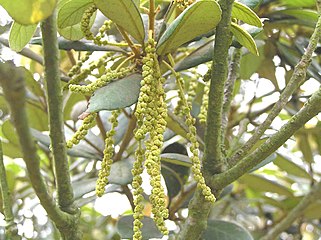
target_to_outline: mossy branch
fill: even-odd
[[[64,226],[58,226],[64,239],[80,239],[81,234],[78,228],[78,221],[80,214],[80,212],[74,202],[73,190],[71,184],[68,160],[66,150],[66,143],[64,133],[63,108],[62,105],[62,89],[60,80],[59,61],[59,52],[57,36],[56,15],[54,14],[42,22],[41,26],[43,45],[45,73],[49,122],[50,137],[54,163],[54,169],[59,208],[63,211],[70,214],[72,221],[67,228]]]
[[[204,155],[203,166],[205,174],[211,175],[223,172],[227,167],[224,155],[222,152],[223,145],[222,138],[222,122],[224,98],[224,92],[228,71],[228,51],[232,39],[232,35],[230,31],[231,13],[232,5],[234,1],[232,0],[221,0],[219,3],[222,10],[222,19],[216,29],[216,34],[212,67],[212,73],[210,86],[207,119],[207,124],[205,136],[205,140],[206,146]]]
[[[37,149],[34,140],[31,135],[27,114],[25,109],[26,95],[24,79],[24,71],[14,66],[14,63],[0,63],[0,83],[1,83],[5,98],[9,105],[11,111],[10,115],[16,130],[23,155],[23,158],[26,164],[31,183],[39,199],[41,204],[47,212],[51,220],[53,220],[57,226],[64,226],[70,221],[69,216],[60,210],[50,195],[44,180],[40,172],[40,161],[39,157],[36,153]]]
[[[228,51],[232,37],[230,30],[231,12],[233,0],[223,0],[219,1],[222,11],[222,19],[216,29],[216,35],[213,61],[211,82],[209,96],[209,103],[207,117],[207,123],[205,139],[205,153],[203,159],[203,170],[206,181],[214,174],[223,172],[226,166],[225,159],[222,153],[222,141],[222,121],[225,83],[227,78],[228,68]],[[189,205],[189,214],[177,239],[186,240],[196,240],[201,238],[202,232],[206,229],[208,217],[212,204],[205,200],[200,190],[197,190]],[[212,190],[216,189],[219,190],[218,188],[212,188]]]
[[[3,156],[2,143],[0,139],[0,182],[1,196],[3,204],[3,212],[5,217],[6,225],[6,233],[5,235],[7,240],[19,240],[22,238],[18,235],[18,231],[16,223],[14,221],[14,217],[12,209],[12,201],[11,196],[8,185],[5,167],[4,165]]]

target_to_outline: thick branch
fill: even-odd
[[[57,206],[51,197],[40,172],[40,162],[39,157],[36,153],[37,149],[34,141],[31,135],[25,107],[25,94],[26,96],[24,81],[24,71],[17,68],[11,63],[0,63],[0,82],[2,86],[5,97],[10,107],[11,113],[11,117],[17,133],[23,154],[23,158],[26,164],[31,183],[39,199],[41,204],[47,212],[50,218],[58,225],[64,226],[68,220],[68,215],[63,213]]]
[[[301,200],[297,206],[292,209],[288,215],[271,230],[263,237],[259,240],[265,240],[276,239],[278,235],[291,226],[291,225],[296,219],[302,215],[303,215],[305,209],[312,203],[321,198],[321,180],[319,183],[315,185],[307,195]]]
[[[288,121],[278,132],[274,134],[264,143],[257,149],[245,158],[240,161],[234,166],[224,173],[213,176],[210,185],[214,189],[221,189],[233,182],[246,173],[274,152],[280,147],[297,131],[308,121],[319,113],[321,112],[321,87],[318,91],[313,94],[303,108]]]
[[[62,210],[71,213],[77,211],[74,206],[73,191],[71,186],[68,162],[65,144],[62,101],[62,91],[60,79],[59,62],[59,55],[55,15],[53,15],[43,22],[41,25],[43,39],[43,43],[45,74],[47,93],[48,110],[50,135],[55,169],[55,174],[57,185],[58,203]]]
[[[293,74],[288,84],[282,93],[279,100],[276,102],[271,111],[265,120],[254,132],[250,139],[233,155],[229,161],[230,164],[233,165],[248,153],[251,149],[264,133],[270,126],[272,122],[278,115],[283,108],[284,108],[293,92],[299,87],[306,78],[307,69],[310,64],[314,50],[315,50],[319,41],[321,33],[321,17],[319,17],[316,27],[311,38],[308,46],[306,50],[299,63],[295,67]]]
[[[207,117],[207,124],[205,138],[205,153],[203,159],[203,170],[206,182],[210,175],[211,176],[214,174],[224,172],[226,164],[221,150],[222,128],[223,103],[225,83],[227,78],[228,66],[228,51],[232,37],[229,27],[230,27],[232,5],[235,0],[223,0],[219,1],[222,11],[222,19],[216,29],[216,35],[214,51],[211,82],[209,96],[209,101]],[[208,217],[212,204],[205,200],[203,195],[200,190],[197,190],[194,195],[189,205],[189,214],[177,239],[186,240],[196,240],[201,238],[202,232],[206,229]]]
[[[205,136],[205,141],[206,145],[203,163],[204,170],[211,175],[222,172],[226,169],[226,164],[225,159],[222,153],[222,125],[223,107],[225,83],[227,78],[228,70],[228,51],[232,37],[230,30],[231,12],[233,0],[220,0],[220,4],[222,11],[222,19],[216,29],[216,34],[213,60],[211,81],[209,95],[209,100],[207,118],[207,124]]]
[[[3,160],[3,159],[2,143],[0,139],[0,183],[1,195],[3,204],[3,208],[6,224],[6,239],[11,240],[17,240],[22,238],[18,235],[18,231],[16,223],[14,221],[14,216],[12,210],[12,201],[11,196],[8,185],[7,180],[6,172]]]

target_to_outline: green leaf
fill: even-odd
[[[303,214],[304,216],[305,217],[309,219],[320,219],[321,217],[321,210],[320,212],[321,206],[321,201],[319,200],[317,200],[317,201],[313,203],[305,209]]]
[[[231,23],[231,31],[235,37],[238,42],[245,47],[252,53],[256,55],[259,55],[259,53],[255,42],[251,35],[245,30],[238,25],[232,22]]]
[[[142,240],[146,240],[154,238],[162,238],[163,235],[161,233],[157,228],[152,218],[144,216],[142,220],[143,226],[141,230],[142,232]],[[117,229],[123,240],[124,239],[132,239],[134,233],[133,232],[133,222],[134,220],[132,215],[127,215],[129,216],[124,216],[119,219],[117,223]]]
[[[189,157],[185,155],[176,153],[163,153],[159,156],[161,156],[161,161],[168,163],[170,163],[181,166],[190,167],[192,166],[192,163]]]
[[[293,195],[291,191],[292,190],[290,190],[284,186],[274,181],[272,181],[262,176],[254,174],[246,174],[239,179],[239,182],[245,184],[250,188],[256,191],[261,192],[269,192],[276,193],[290,197],[294,196]]]
[[[111,165],[111,169],[110,174],[108,178],[109,183],[114,184],[122,185],[126,185],[132,182],[133,177],[131,171],[133,167],[133,165],[134,159],[128,158],[129,159],[125,159],[116,162]]]
[[[253,9],[260,5],[263,0],[238,0],[239,2],[243,4],[252,9]]]
[[[130,106],[135,103],[136,103],[139,95],[140,87],[140,81],[143,77],[139,74],[132,74],[122,79],[109,83],[108,85],[97,90],[90,99],[88,108],[86,112],[97,112],[103,110],[113,110],[123,108]]]
[[[281,154],[277,154],[277,157],[273,163],[281,169],[285,171],[289,174],[299,177],[310,179],[312,179],[312,176],[304,169],[296,164],[292,161],[286,156]]]
[[[166,185],[167,191],[168,196],[170,200],[176,196],[181,190],[183,186],[183,182],[181,178],[177,172],[169,166],[162,164],[161,173],[164,179]]]
[[[53,12],[55,8],[57,0],[25,0],[22,2],[19,0],[0,0],[0,3],[14,20],[19,23],[25,25],[35,24],[45,19],[50,16]]]
[[[214,45],[213,41],[209,41],[200,47],[195,50],[186,57],[181,61],[177,63],[174,67],[175,71],[182,71],[188,69],[192,67],[198,66],[198,65],[212,60],[213,58],[213,53]]]
[[[299,0],[281,0],[281,3],[288,6],[299,7],[310,7],[315,6],[315,0],[303,0],[305,1]]]
[[[59,9],[58,13],[57,22],[58,28],[65,28],[69,26],[75,25],[81,22],[82,17],[86,9],[87,10],[92,4],[93,6],[93,1],[91,0],[71,0],[67,2]]]
[[[273,14],[283,14],[294,17],[301,20],[313,22],[315,23],[316,22],[318,18],[318,14],[317,11],[309,9],[286,9],[282,10],[273,12]]]
[[[22,25],[18,23],[15,21],[12,25],[11,30],[10,28],[9,43],[11,49],[17,52],[20,52],[30,40],[34,34],[36,30],[37,26],[37,24],[29,25]]]
[[[262,161],[248,172],[252,172],[259,169],[260,168],[270,163],[271,162],[272,162],[276,159],[277,155],[274,153],[272,154]]]
[[[207,224],[207,228],[203,234],[203,238],[201,239],[207,240],[211,240],[215,239],[220,240],[253,240],[253,238],[249,232],[242,227],[234,223],[225,221],[217,220],[209,220]]]
[[[208,32],[214,29],[221,19],[221,11],[220,7],[216,1],[206,0],[202,0],[196,2],[183,11],[169,26],[161,37],[157,45],[157,52],[160,56],[171,52],[176,49],[183,44],[191,40],[200,35]]]
[[[239,2],[234,2],[233,4],[232,13],[232,17],[241,20],[246,23],[251,25],[256,26],[260,28],[262,27],[262,23],[260,19],[256,14],[255,12],[245,5]]]
[[[130,34],[132,36],[140,43],[143,45],[145,37],[145,33],[143,21],[136,5],[132,0],[93,0],[98,9],[107,17]]]

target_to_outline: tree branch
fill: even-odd
[[[233,165],[247,154],[264,133],[270,126],[273,120],[277,117],[280,112],[285,106],[293,93],[303,82],[306,78],[307,69],[310,64],[314,51],[316,48],[320,38],[321,32],[321,17],[319,17],[314,31],[310,39],[309,44],[299,62],[295,67],[293,74],[288,84],[282,93],[278,101],[274,105],[271,111],[267,117],[264,121],[254,132],[254,133],[248,141],[230,158],[229,163]]]
[[[62,91],[59,74],[59,54],[56,29],[55,14],[46,20],[41,24],[41,28],[43,39],[44,63],[47,94],[50,136],[54,162],[55,170],[55,174],[57,185],[58,203],[62,210],[71,213],[75,213],[76,209],[74,206],[73,192],[70,181],[69,168],[65,144],[63,115],[62,100]]]
[[[264,237],[260,238],[260,240],[265,240],[276,239],[278,235],[291,226],[291,225],[296,219],[302,215],[303,215],[305,209],[312,203],[321,198],[321,182],[320,180],[311,190],[299,203],[299,204],[292,209],[287,216],[265,235]]]
[[[232,39],[232,35],[230,31],[231,11],[234,0],[222,0],[219,1],[222,11],[222,19],[216,29],[216,34],[212,67],[212,72],[209,96],[209,100],[207,118],[207,125],[205,135],[205,146],[206,144],[203,163],[203,169],[210,175],[223,172],[227,166],[225,159],[222,153],[222,120],[223,112],[224,92],[228,71],[228,50]]]
[[[209,96],[209,101],[207,117],[207,124],[205,136],[205,150],[203,160],[203,168],[202,168],[206,182],[213,174],[224,172],[226,164],[221,148],[222,130],[222,122],[224,90],[227,77],[228,67],[228,50],[232,39],[232,35],[230,31],[231,11],[234,0],[220,0],[219,3],[222,10],[222,19],[216,29],[216,35],[212,68],[212,73]],[[197,189],[189,205],[189,214],[184,224],[183,228],[178,237],[181,240],[196,240],[202,238],[202,232],[206,229],[208,217],[212,204],[204,199],[204,197],[200,190]],[[216,189],[219,190],[218,188],[213,188],[212,190]]]
[[[64,226],[69,220],[69,216],[65,214],[59,209],[50,195],[40,171],[40,161],[39,157],[36,153],[37,149],[36,148],[35,142],[32,137],[29,129],[30,129],[25,108],[26,93],[24,79],[24,71],[14,66],[13,63],[0,63],[0,82],[2,86],[5,97],[10,107],[11,113],[10,115],[16,130],[23,155],[23,158],[26,164],[31,183],[39,199],[41,204],[47,212],[51,220],[52,220],[59,226]]]
[[[80,211],[74,202],[73,190],[71,184],[68,161],[66,150],[66,145],[64,133],[63,108],[62,103],[62,91],[60,79],[59,62],[59,51],[57,37],[56,15],[54,14],[42,22],[41,26],[43,45],[45,73],[49,122],[50,137],[54,163],[54,170],[56,181],[56,185],[58,200],[58,204],[61,210],[70,214],[71,214],[73,221],[68,227],[68,232],[62,231],[62,234],[65,239],[80,239],[81,232],[80,234],[78,227],[78,220],[80,215]]]
[[[287,122],[278,132],[274,134],[265,142],[258,148],[245,158],[240,161],[234,166],[224,173],[213,176],[210,182],[210,186],[214,189],[221,189],[236,180],[257,165],[267,157],[277,150],[280,147],[297,131],[307,122],[316,115],[321,112],[321,88],[316,92],[314,93],[306,103],[304,107]]]
[[[11,196],[8,185],[7,180],[6,172],[3,160],[3,159],[2,143],[0,139],[0,183],[1,195],[3,204],[3,208],[6,224],[6,233],[5,235],[7,240],[18,240],[22,238],[18,235],[18,231],[16,223],[14,221],[14,216],[12,210],[12,201]]]

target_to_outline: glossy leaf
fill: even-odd
[[[170,200],[176,196],[181,190],[183,186],[183,182],[178,172],[175,171],[175,170],[168,166],[163,164],[161,169],[161,173],[164,179],[167,190],[167,194]]]
[[[16,22],[14,22],[10,30],[9,40],[9,44],[11,49],[17,52],[20,52],[28,43],[34,34],[36,30],[37,26],[37,24],[29,25],[22,25]]]
[[[132,169],[134,160],[132,159],[124,159],[120,161],[118,161],[112,164],[110,174],[108,178],[109,182],[109,183],[113,184],[124,185],[131,183],[133,178],[131,171]]]
[[[92,0],[71,0],[67,2],[62,6],[61,7],[58,12],[57,21],[58,28],[64,28],[80,23],[83,15],[86,9],[87,10],[93,4]]]
[[[223,240],[253,240],[253,238],[249,232],[242,227],[234,223],[225,221],[217,220],[209,220],[207,224],[207,228],[203,234],[203,238],[201,239],[208,240],[218,239]]]
[[[157,228],[152,218],[144,216],[142,220],[143,226],[141,230],[142,232],[142,240],[146,240],[154,238],[162,238],[163,235],[160,232]],[[117,229],[123,240],[124,239],[132,239],[133,234],[133,222],[134,220],[132,215],[128,215],[120,218],[117,223]]]
[[[202,34],[204,34],[214,29],[221,19],[221,10],[217,2],[208,0],[203,0],[196,2],[182,12],[168,27],[161,37],[157,45],[156,50],[159,55],[163,55],[171,52],[176,49],[183,44],[189,41]]]
[[[239,43],[245,47],[252,53],[256,55],[259,55],[257,47],[255,42],[251,35],[248,32],[238,25],[232,22],[231,23],[231,30],[236,39]]]
[[[141,16],[137,7],[133,0],[94,0],[94,2],[97,7],[104,15],[126,31],[132,36],[139,42],[143,44],[145,37],[145,32],[143,22]]]
[[[294,17],[298,19],[304,20],[305,21],[316,22],[318,18],[318,14],[317,11],[309,9],[303,9],[299,8],[301,9],[286,9],[274,12],[273,14],[283,14]]]
[[[138,96],[139,96],[141,75],[139,74],[132,74],[124,78],[110,83],[108,85],[97,90],[89,100],[89,105],[87,111],[90,112],[97,112],[103,110],[113,110],[127,107],[137,102]]]
[[[256,26],[260,28],[262,27],[262,23],[260,19],[255,13],[255,12],[245,5],[237,1],[233,3],[232,13],[232,17],[243,21],[243,22],[251,25]]]
[[[21,24],[26,25],[35,24],[45,19],[50,16],[53,12],[55,8],[57,0],[46,0],[48,1],[40,0],[24,0],[23,3],[19,0],[0,0],[0,5],[2,5],[13,19],[17,22]]]
[[[245,184],[249,187],[256,191],[278,193],[278,194],[290,197],[294,195],[292,193],[289,189],[282,185],[274,181],[272,181],[266,178],[259,175],[253,174],[247,174],[242,177],[238,180],[242,183]]]

